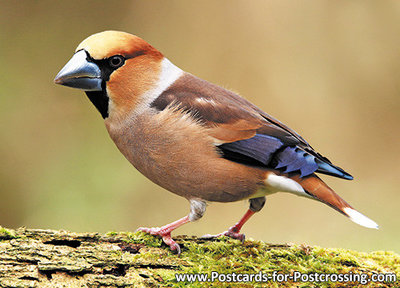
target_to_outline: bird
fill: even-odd
[[[140,37],[121,31],[104,31],[90,36],[80,43],[71,58],[54,79],[56,84],[83,90],[100,113],[111,138],[119,150],[134,167],[150,180],[169,191],[187,199],[190,205],[190,212],[181,219],[161,227],[141,227],[137,230],[161,237],[163,241],[173,251],[180,254],[180,246],[172,239],[171,232],[184,224],[198,220],[203,216],[209,202],[233,202],[243,200],[249,200],[249,209],[238,222],[222,233],[206,236],[211,238],[225,236],[244,241],[245,237],[241,232],[242,227],[253,215],[264,207],[266,197],[277,192],[286,192],[324,203],[346,216],[356,223],[369,228],[379,228],[376,223],[353,208],[318,177],[318,173],[349,180],[354,179],[351,175],[312,148],[299,134],[278,120],[269,115],[236,93],[197,77],[177,67],[158,50]]]

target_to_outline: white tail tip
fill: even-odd
[[[369,228],[379,229],[379,227],[377,223],[365,216],[359,212],[351,208],[343,208],[344,211],[349,217],[352,221],[362,226]]]

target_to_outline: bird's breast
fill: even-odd
[[[221,158],[219,153],[213,142],[213,138],[208,135],[207,129],[199,124],[188,114],[171,108],[158,112],[150,109],[123,122],[114,123],[109,120],[105,121],[107,129],[111,137],[123,155],[143,174],[155,183],[172,192],[186,198],[199,198],[210,201],[227,202],[235,201],[247,198],[254,194],[262,184],[265,177],[265,171],[240,164]]]

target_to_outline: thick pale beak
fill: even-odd
[[[101,72],[98,66],[94,63],[88,61],[86,53],[84,50],[79,50],[81,51],[76,52],[66,65],[65,65],[57,75],[54,80],[55,83],[58,84],[74,88],[82,89],[86,91],[102,91],[101,85],[102,81],[101,76]]]

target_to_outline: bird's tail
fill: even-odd
[[[319,177],[314,174],[304,178],[296,177],[291,178],[299,183],[308,194],[312,197],[328,205],[348,217],[354,222],[365,227],[379,229],[378,225],[372,220],[362,214],[353,208],[344,200],[322,181]]]

